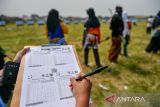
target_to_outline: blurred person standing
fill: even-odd
[[[94,54],[95,60],[97,67],[100,67],[101,66],[100,61],[98,49],[98,45],[100,42],[100,35],[101,37],[100,30],[100,23],[98,19],[95,15],[95,12],[93,8],[90,8],[86,11],[89,18],[88,19],[84,25],[83,43],[82,44],[84,48],[84,57],[85,65],[88,66],[88,60],[89,50],[92,49]]]
[[[59,12],[55,9],[51,9],[53,10],[50,10],[48,15],[47,22],[46,33],[47,31],[47,37],[49,41],[49,44],[53,44],[66,45],[67,43],[65,39],[64,34],[67,34],[68,33],[68,29],[67,27],[62,20],[59,19]]]
[[[115,63],[117,63],[118,55],[120,54],[121,48],[121,44],[122,40],[121,37],[123,34],[122,35],[124,27],[122,15],[122,11],[123,11],[121,6],[116,6],[116,10],[114,15],[112,17],[110,25],[110,29],[112,30],[111,42],[111,46],[110,48],[108,57],[110,62]]]
[[[153,20],[153,16],[149,16],[147,20],[146,32],[147,34],[151,34],[152,26]]]
[[[158,50],[160,50],[160,10],[155,17],[153,21],[152,27],[153,29],[152,37],[149,44],[147,46],[145,50],[146,52],[150,52],[157,53]]]
[[[130,29],[131,31],[130,27],[131,28],[129,24],[128,15],[126,11],[123,11],[122,15],[124,27],[123,34],[123,52],[124,56],[128,57],[128,46],[130,38]]]

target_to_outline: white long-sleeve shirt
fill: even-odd
[[[128,15],[126,11],[123,11],[122,16],[124,25],[123,36],[124,37],[127,35],[129,35],[128,20]]]

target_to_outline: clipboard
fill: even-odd
[[[22,88],[22,84],[23,78],[24,70],[25,56],[24,56],[21,61],[21,62],[18,74],[16,82],[15,87],[13,94],[13,96],[11,102],[10,107],[20,107],[20,101]],[[82,67],[80,62],[78,58],[78,54],[77,53],[74,46],[72,46],[74,51],[75,56],[80,69],[80,71],[82,71]],[[42,47],[51,46],[49,45],[42,45]],[[34,46],[28,46],[31,47],[36,47]],[[53,45],[56,46],[58,45]]]

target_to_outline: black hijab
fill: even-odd
[[[121,18],[122,16],[123,8],[120,6],[116,6],[116,11]]]
[[[52,9],[52,11],[51,9],[48,15],[47,22],[47,28],[49,32],[55,32],[60,23],[59,14],[59,13],[56,9]]]
[[[87,12],[89,18],[85,24],[83,25],[88,28],[91,27],[99,27],[100,25],[98,18],[95,16],[95,13],[93,8],[89,8],[86,12]]]

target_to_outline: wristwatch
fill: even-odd
[[[6,61],[3,72],[3,76],[2,83],[5,85],[11,85],[15,84],[17,77],[17,76],[19,69],[20,63],[8,61],[7,63]]]

